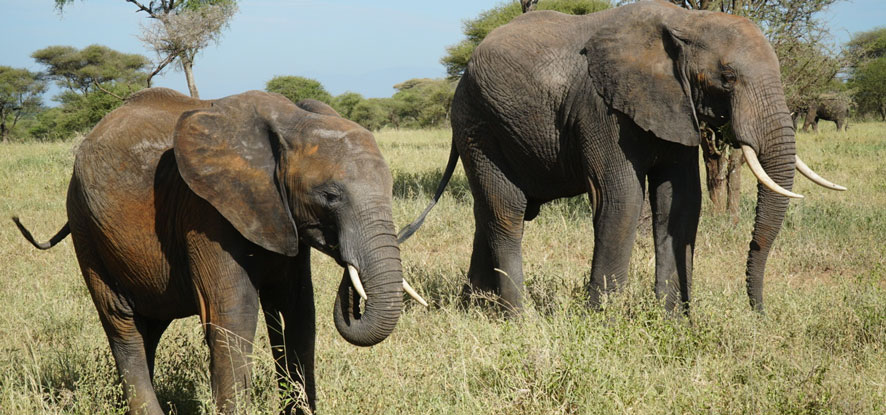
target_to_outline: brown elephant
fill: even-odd
[[[263,309],[279,377],[303,384],[311,410],[315,405],[314,355],[315,341],[315,315],[310,264],[310,247],[333,257],[344,270],[334,309],[335,326],[346,340],[361,347],[376,344],[392,333],[401,311],[404,282],[392,216],[392,176],[370,132],[341,117],[324,103],[308,102],[299,107],[280,95],[254,91],[213,101],[196,100],[167,89],[149,89],[133,95],[123,106],[107,115],[84,140],[77,151],[67,197],[68,224],[48,243],[38,244],[16,218],[16,222],[28,241],[45,250],[71,233],[79,263],[110,344],[131,413],[162,414],[152,383],[155,351],[163,331],[173,319],[199,314],[210,350],[211,387],[219,410],[236,412],[235,398],[250,387],[249,361],[260,303]],[[302,412],[291,403],[285,412]]]
[[[686,10],[665,2],[641,2],[582,16],[573,16],[551,11],[529,12],[492,31],[474,51],[456,91],[452,105],[453,148],[436,201],[460,156],[473,195],[475,230],[466,294],[479,291],[498,295],[509,310],[519,311],[523,302],[522,238],[525,221],[535,218],[542,204],[558,198],[588,193],[594,211],[594,248],[587,294],[591,306],[599,306],[603,295],[624,287],[647,184],[652,209],[655,252],[655,293],[668,310],[689,309],[694,249],[701,202],[698,154],[700,131],[730,124],[736,140],[728,144],[740,149],[762,185],[758,186],[755,224],[747,260],[747,291],[752,306],[761,311],[764,268],[771,248],[780,229],[790,197],[795,167],[805,166],[795,155],[794,134],[781,83],[778,58],[758,27],[748,19],[720,13]],[[401,242],[420,225],[428,209],[410,226],[401,231]],[[834,188],[838,186],[818,178],[819,183]]]

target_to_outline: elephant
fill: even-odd
[[[825,187],[844,189],[817,176],[795,155],[794,135],[782,88],[777,57],[757,26],[747,19],[720,13],[688,10],[663,2],[639,2],[587,15],[573,16],[551,11],[529,12],[492,31],[476,48],[457,87],[451,109],[452,147],[443,178],[430,204],[414,222],[399,232],[401,243],[415,232],[440,196],[460,158],[473,196],[475,231],[464,294],[490,293],[511,316],[523,308],[522,236],[525,222],[537,217],[541,205],[558,198],[588,194],[593,212],[594,245],[587,297],[589,306],[598,310],[604,295],[624,288],[647,183],[652,212],[655,255],[655,294],[668,311],[689,313],[694,249],[701,205],[698,151],[700,133],[730,124],[735,140],[758,179],[756,218],[747,261],[747,292],[753,309],[763,311],[762,287],[765,262],[785,215],[789,197],[802,197],[791,191],[795,166]]]
[[[807,133],[811,124],[813,131],[818,132],[817,124],[820,119],[836,122],[837,131],[845,132],[848,127],[848,122],[850,111],[851,102],[849,98],[832,93],[830,94],[823,94],[808,105],[802,130]]]
[[[538,2],[538,0],[520,0],[522,12],[525,13],[535,10]]]
[[[281,95],[252,91],[212,101],[193,99],[172,90],[157,88],[138,92],[96,125],[77,149],[66,201],[68,223],[49,242],[38,243],[17,217],[13,219],[27,240],[40,249],[48,249],[71,234],[79,265],[105,331],[131,414],[163,414],[152,385],[155,352],[162,334],[171,320],[198,314],[210,352],[210,383],[218,410],[237,413],[237,398],[250,388],[250,357],[260,304],[263,310],[279,380],[289,379],[304,388],[309,410],[315,409],[315,313],[310,262],[311,247],[331,257],[345,270],[335,298],[333,317],[338,331],[350,344],[372,346],[389,336],[398,321],[405,284],[392,216],[392,175],[371,133],[319,102],[293,103]],[[284,412],[304,413],[305,407],[290,402]]]

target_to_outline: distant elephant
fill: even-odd
[[[152,386],[155,351],[162,333],[173,319],[199,314],[210,350],[211,385],[218,409],[233,413],[235,395],[250,390],[249,358],[261,303],[280,378],[303,384],[311,410],[315,407],[314,355],[315,319],[309,247],[333,257],[344,270],[334,309],[334,323],[344,339],[365,347],[382,341],[393,331],[401,310],[404,283],[392,215],[392,177],[371,133],[321,103],[305,103],[306,111],[280,95],[254,91],[213,101],[200,101],[160,87],[135,94],[123,106],[107,115],[88,135],[77,151],[67,197],[68,224],[48,243],[38,243],[15,217],[24,236],[37,247],[46,250],[70,233],[82,272],[106,332],[131,413],[163,414]],[[291,403],[285,412],[302,412]]]
[[[836,122],[837,131],[845,131],[848,126],[848,122],[851,102],[848,98],[835,94],[823,94],[809,104],[805,117],[805,121],[802,130],[807,133],[811,124],[813,131],[818,132],[817,124],[820,119]]]
[[[662,2],[641,2],[582,16],[572,16],[550,11],[529,12],[492,31],[473,53],[455,93],[452,108],[453,147],[444,177],[430,206],[399,235],[402,242],[416,230],[441,193],[460,156],[474,198],[475,231],[466,294],[477,291],[497,294],[510,312],[520,311],[524,300],[521,243],[525,221],[534,219],[543,203],[588,192],[594,213],[594,249],[588,293],[590,305],[597,307],[602,296],[625,286],[630,258],[648,179],[656,260],[655,293],[668,310],[688,310],[695,240],[701,204],[698,152],[701,128],[719,127],[731,122],[737,143],[759,180],[757,214],[747,262],[747,291],[753,308],[763,310],[762,283],[767,256],[783,221],[789,197],[802,197],[791,192],[795,166],[794,132],[782,89],[777,57],[759,29],[750,20],[721,13],[690,11]],[[839,187],[819,178],[819,184]]]
[[[537,5],[538,1],[539,0],[520,0],[522,12],[525,13],[532,11],[534,11]]]

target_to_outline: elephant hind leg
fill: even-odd
[[[156,347],[160,337],[168,322],[164,323],[151,322],[135,314],[129,299],[112,289],[111,280],[108,273],[91,246],[87,246],[75,237],[75,248],[83,275],[99,315],[100,320],[106,333],[119,375],[123,383],[124,395],[128,405],[130,414],[163,414],[152,385],[153,363]]]
[[[472,255],[468,273],[469,283],[463,293],[466,299],[470,299],[473,294],[491,294],[497,296],[507,312],[514,314],[519,313],[523,306],[523,278],[521,245],[525,218],[528,204],[526,194],[502,172],[501,167],[489,159],[480,151],[462,152],[468,155],[469,160],[464,163],[474,199],[475,230]]]
[[[476,226],[471,261],[468,274],[470,284],[465,294],[481,294],[486,293],[498,296],[506,310],[511,313],[519,313],[523,306],[523,277],[521,244],[522,240],[525,197],[521,193],[512,193],[517,200],[512,200],[513,203],[495,203],[494,207],[489,205],[487,200],[475,198],[474,213]]]

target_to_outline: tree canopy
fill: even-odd
[[[44,74],[48,79],[56,81],[60,87],[86,95],[96,89],[111,93],[102,85],[111,82],[117,82],[123,84],[134,84],[141,83],[147,75],[144,70],[151,62],[143,55],[122,53],[101,45],[92,45],[79,50],[70,46],[51,46],[35,51],[31,56],[38,63],[46,67]],[[119,99],[126,97],[110,93]]]
[[[886,56],[886,27],[879,27],[872,30],[855,33],[847,44],[847,48],[851,51],[850,55],[855,59],[857,63]]]
[[[0,141],[5,142],[7,141],[10,130],[14,129],[19,119],[24,115],[36,113],[42,106],[42,95],[45,91],[46,85],[40,78],[39,74],[22,69],[5,66],[0,66]]]
[[[276,76],[266,83],[266,91],[281,94],[293,102],[297,102],[304,99],[314,99],[328,104],[332,102],[332,97],[319,81],[301,76]]]
[[[457,44],[447,48],[447,53],[441,60],[450,78],[457,78],[461,76],[473,51],[492,30],[509,22],[523,12],[523,4],[516,2],[510,2],[482,12],[477,18],[464,21],[464,31],[466,38]],[[578,15],[588,14],[612,7],[607,0],[545,0],[536,2],[531,2],[536,10],[554,10],[569,14]]]
[[[413,128],[442,126],[449,118],[451,103],[455,89],[455,82],[443,79],[435,79],[422,78],[418,79],[410,79],[393,87],[398,90],[391,98],[392,120],[395,127],[408,127]]]
[[[882,121],[886,121],[886,27],[881,27],[870,31],[856,33],[848,43],[847,47],[855,58],[854,62],[850,71],[849,85],[852,92],[860,113],[874,113],[879,115]]]
[[[148,75],[144,68],[150,67],[150,62],[146,57],[136,54],[125,54],[101,45],[90,45],[81,50],[68,46],[52,46],[33,52],[32,57],[46,68],[42,77],[54,81],[63,88],[62,92],[52,99],[61,105],[42,112],[35,117],[28,130],[31,136],[41,139],[51,139],[66,138],[76,133],[86,131],[94,126],[105,115],[122,104],[125,98],[144,87],[145,79]]]

